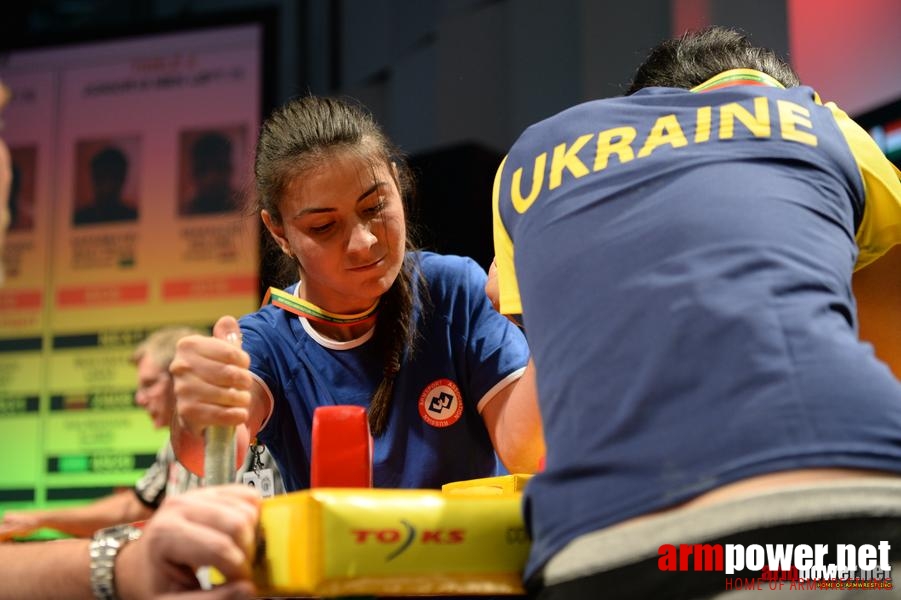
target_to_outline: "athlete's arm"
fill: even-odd
[[[251,440],[255,437],[271,410],[271,402],[261,385],[249,372],[250,358],[247,353],[226,340],[228,334],[241,332],[234,317],[227,316],[219,319],[214,327],[213,336],[188,336],[179,340],[175,357],[170,366],[170,371],[175,379],[176,409],[171,428],[171,441],[179,462],[195,474],[203,475],[204,443],[203,433],[206,427],[214,425],[235,427],[237,452],[236,465],[242,464]]]
[[[482,415],[496,452],[507,470],[512,473],[535,473],[538,469],[539,460],[545,455],[545,449],[540,415],[537,400],[537,389],[534,362],[530,359],[522,376],[498,392],[482,409]]]
[[[0,539],[7,539],[14,536],[24,536],[42,528],[53,529],[73,536],[90,537],[96,530],[118,524],[144,520],[150,517],[153,511],[139,500],[132,489],[105,497],[84,506],[47,510],[19,511],[7,511],[0,526]]]

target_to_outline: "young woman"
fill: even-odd
[[[315,407],[326,405],[366,406],[374,439],[373,478],[378,487],[438,487],[446,482],[494,475],[497,455],[511,472],[533,472],[544,450],[526,341],[520,331],[492,308],[484,292],[486,273],[471,259],[411,250],[403,200],[413,184],[408,168],[369,114],[357,105],[338,99],[307,97],[294,100],[274,112],[262,128],[255,163],[260,215],[281,255],[289,263],[294,285],[273,292],[273,303],[238,321],[225,316],[216,323],[213,337],[192,336],[181,341],[171,368],[176,383],[178,423],[173,427],[173,442],[181,462],[196,472],[202,471],[202,431],[208,425],[236,425],[240,448],[255,436],[276,456],[288,491],[309,487],[312,419]],[[242,349],[223,340],[240,328]]]

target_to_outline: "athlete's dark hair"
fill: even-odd
[[[288,184],[326,161],[337,152],[353,152],[374,164],[387,165],[391,173],[396,173],[396,184],[405,204],[405,214],[409,214],[406,204],[413,192],[414,179],[405,159],[385,135],[368,111],[356,102],[337,98],[307,96],[294,99],[274,111],[263,125],[256,150],[255,171],[257,190],[257,209],[267,211],[276,223],[282,223],[279,202]],[[372,433],[377,436],[384,432],[389,414],[395,376],[402,364],[408,348],[411,354],[417,337],[413,316],[417,287],[422,305],[428,304],[427,290],[418,267],[408,251],[401,270],[392,287],[381,297],[373,341],[384,355],[383,378],[373,395],[369,409],[369,420]],[[297,258],[275,249],[267,255],[279,258],[281,275],[296,280],[300,265]],[[408,222],[405,250],[414,249],[412,228]],[[274,240],[267,236],[269,243],[276,247]]]
[[[770,49],[754,46],[745,34],[735,29],[714,26],[695,32],[688,32],[678,38],[669,39],[656,46],[638,68],[626,93],[628,95],[647,87],[671,87],[689,89],[699,85],[717,74],[727,70],[741,68],[755,69],[771,76],[788,88],[800,85],[798,76],[787,62]]]

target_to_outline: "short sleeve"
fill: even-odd
[[[520,376],[524,370],[529,358],[529,350],[523,333],[508,319],[494,309],[484,291],[487,275],[479,265],[471,260],[467,260],[466,267],[467,296],[469,300],[469,326],[466,341],[466,347],[468,370],[471,374],[472,393],[477,400],[480,411],[495,393]]]
[[[514,263],[514,254],[513,241],[506,228],[501,215],[501,185],[503,170],[507,159],[505,157],[498,169],[494,182],[492,203],[493,209],[493,230],[495,257],[498,277],[500,308],[501,313],[509,315],[518,315],[522,313],[522,307]]]
[[[165,497],[168,480],[168,475],[170,463],[167,444],[158,451],[154,462],[135,485],[134,491],[139,501],[147,507],[155,510],[159,507]]]
[[[864,186],[865,197],[863,217],[856,233],[856,240],[860,251],[855,269],[861,269],[875,260],[901,241],[901,173],[886,157],[869,134],[833,103],[824,105],[830,110],[858,166]]]

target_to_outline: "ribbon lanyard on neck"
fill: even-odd
[[[379,303],[378,301],[370,308],[362,312],[354,314],[343,314],[333,313],[320,308],[314,304],[275,287],[270,287],[263,300],[263,305],[270,304],[315,322],[335,325],[350,326],[370,321],[376,317]]]
[[[731,69],[718,74],[690,90],[693,92],[705,92],[732,86],[740,85],[785,88],[780,82],[771,76],[765,73],[751,69]]]

